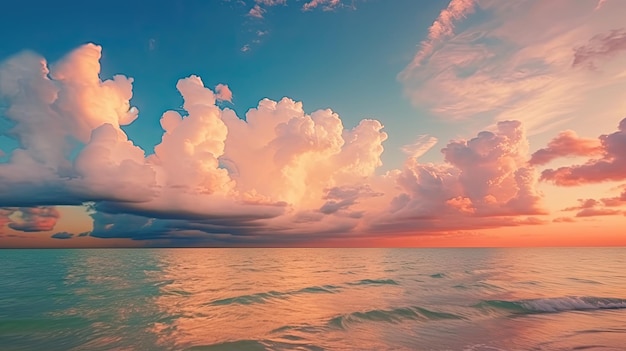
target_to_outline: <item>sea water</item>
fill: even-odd
[[[521,249],[95,249],[73,250],[0,250],[0,350],[447,350],[626,350],[626,248],[571,248]]]

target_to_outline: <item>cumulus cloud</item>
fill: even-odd
[[[129,139],[121,127],[137,118],[137,109],[130,106],[132,79],[121,76],[102,81],[99,76],[100,47],[89,43],[49,67],[43,58],[31,53],[22,54],[0,65],[0,93],[8,102],[7,117],[16,125],[7,133],[21,143],[10,155],[9,161],[0,165],[0,205],[25,208],[0,216],[8,227],[22,231],[51,230],[56,222],[54,205],[92,203],[90,212],[94,222],[90,236],[103,238],[120,237],[182,245],[222,243],[227,244],[261,243],[266,244],[311,242],[339,235],[352,236],[389,231],[435,231],[544,223],[533,216],[544,213],[535,186],[535,170],[527,165],[528,145],[521,122],[506,121],[470,140],[453,140],[442,150],[446,164],[420,164],[416,159],[436,144],[437,138],[422,135],[415,144],[403,148],[408,155],[405,167],[378,175],[386,135],[379,120],[366,119],[347,129],[338,114],[329,109],[306,113],[302,103],[286,97],[277,101],[263,99],[242,118],[218,102],[232,99],[232,93],[225,84],[210,90],[199,77],[194,75],[179,80],[176,86],[184,101],[182,109],[165,111],[160,120],[164,135],[149,156]]]
[[[556,169],[549,169],[542,171],[541,180],[554,182],[556,185],[565,186],[574,186],[589,183],[595,183],[607,181],[618,181],[626,179],[626,118],[619,122],[618,131],[608,135],[603,135],[599,137],[600,147],[602,154],[602,158],[590,159],[586,164],[561,167]]]
[[[516,121],[499,122],[494,132],[482,131],[473,139],[452,141],[442,150],[446,164],[422,164],[413,158],[409,158],[404,168],[391,174],[401,191],[391,200],[383,218],[373,224],[373,228],[382,231],[428,231],[432,232],[473,228],[478,229],[506,226],[542,224],[546,221],[533,217],[523,217],[545,214],[541,194],[536,191],[536,171],[527,165],[528,151],[527,140],[521,123]]]

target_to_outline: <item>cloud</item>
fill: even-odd
[[[604,216],[622,214],[623,210],[616,209],[610,207],[618,207],[626,205],[626,190],[619,197],[603,198],[599,200],[593,199],[578,199],[578,205],[563,209],[563,211],[578,211],[575,217],[585,217]]]
[[[621,32],[610,32],[611,28],[623,28],[623,19],[616,14],[626,11],[626,2],[607,2],[601,11],[593,11],[596,3],[590,0],[573,3],[565,0],[545,1],[538,0],[504,1],[481,0],[475,3],[471,1],[458,2],[457,10],[446,12],[445,20],[437,20],[438,25],[431,27],[431,33],[411,61],[398,76],[406,95],[414,105],[426,109],[434,116],[442,119],[468,123],[479,127],[503,120],[518,120],[523,122],[530,134],[534,135],[558,128],[562,123],[583,124],[591,114],[600,126],[609,121],[611,112],[623,108],[620,92],[626,89],[626,76],[618,60],[605,60],[605,53],[621,54]],[[602,63],[601,70],[594,71],[572,68],[572,61],[592,62]],[[605,106],[600,112],[596,107],[599,103]]]
[[[557,137],[550,141],[547,147],[539,150],[532,154],[529,164],[534,165],[543,165],[557,158],[571,156],[591,156],[600,155],[603,151],[601,143],[598,139],[585,138],[581,138],[573,131],[567,130],[560,133]]]
[[[127,238],[157,242],[161,245],[267,245],[304,243],[335,238],[357,238],[369,235],[392,235],[396,232],[436,232],[452,229],[467,229],[540,224],[545,222],[532,216],[543,214],[541,195],[536,191],[535,170],[528,166],[528,142],[520,121],[500,121],[493,131],[480,132],[474,139],[450,141],[442,151],[446,164],[420,164],[416,158],[436,144],[435,137],[421,136],[415,144],[404,148],[408,155],[405,167],[377,175],[387,135],[381,122],[366,118],[353,127],[345,127],[339,115],[328,108],[307,113],[300,102],[286,97],[276,101],[264,98],[242,118],[218,102],[233,97],[226,84],[210,89],[195,74],[177,81],[176,87],[184,101],[182,109],[165,111],[160,120],[163,136],[150,155],[131,141],[121,127],[137,118],[137,109],[130,106],[132,79],[122,76],[102,81],[99,76],[100,47],[90,44],[79,48],[49,68],[44,59],[32,53],[22,54],[0,65],[0,92],[9,105],[6,114],[15,126],[5,133],[21,142],[18,148],[12,151],[8,162],[0,164],[0,205],[25,208],[0,217],[9,227],[21,230],[51,230],[56,222],[53,205],[90,203],[94,229],[88,235],[101,238]]]
[[[576,48],[573,61],[572,66],[583,66],[591,68],[596,68],[595,60],[606,59],[615,56],[622,51],[626,51],[626,29],[621,28],[612,30],[607,33],[598,34],[591,38],[588,44]]]
[[[573,223],[577,221],[573,218],[569,217],[558,217],[554,219],[553,218],[553,222],[558,223]]]
[[[410,73],[410,70],[419,66],[433,53],[437,46],[441,41],[454,35],[455,22],[466,17],[469,14],[473,12],[476,5],[476,0],[452,0],[445,9],[442,10],[437,18],[433,23],[428,30],[428,35],[426,40],[422,41],[420,49],[413,59],[410,65],[403,73],[403,75]]]
[[[217,100],[222,101],[227,101],[232,103],[232,100],[233,96],[232,92],[229,88],[228,85],[222,84],[218,84],[215,89],[216,96]]]
[[[255,4],[254,7],[249,10],[248,14],[249,16],[261,19],[263,18],[263,14],[267,11],[266,10],[262,8],[257,4]]]
[[[549,181],[561,186],[573,186],[590,183],[595,183],[607,181],[618,181],[626,179],[626,118],[619,123],[618,131],[608,135],[602,135],[599,139],[602,152],[602,157],[597,159],[592,159],[581,165],[577,165],[561,167],[557,169],[547,169],[542,172],[541,180]]]
[[[286,0],[255,0],[255,1],[257,4],[261,4],[267,6],[273,6],[282,5],[286,4]]]
[[[56,239],[60,239],[64,240],[66,239],[70,239],[74,237],[74,234],[67,232],[59,232],[52,235],[51,238]]]
[[[44,206],[39,207],[25,208],[24,207],[16,208],[7,208],[3,209],[3,217],[5,217],[5,223],[8,223],[8,227],[16,231],[29,232],[40,232],[53,230],[60,216],[60,212],[54,207]]]
[[[326,11],[330,11],[334,9],[342,4],[340,0],[313,0],[303,4],[302,8],[304,11],[308,11],[323,5],[323,10]]]
[[[527,167],[528,145],[522,125],[517,121],[506,121],[498,123],[496,131],[492,132],[482,131],[474,139],[451,141],[442,151],[447,164],[420,164],[414,158],[409,158],[404,168],[393,175],[401,192],[390,202],[387,215],[373,226],[380,230],[410,230],[441,231],[474,228],[484,228],[544,223],[543,221],[530,217],[524,219],[520,216],[545,214],[541,201],[542,196],[535,190],[536,178],[534,169]]]
[[[417,158],[421,157],[423,155],[431,149],[438,143],[438,139],[434,137],[426,135],[420,135],[417,139],[413,144],[404,145],[401,149],[404,153],[410,157]]]

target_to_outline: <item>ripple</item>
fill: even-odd
[[[364,279],[354,282],[350,282],[346,284],[350,285],[400,285],[395,280],[391,279]]]

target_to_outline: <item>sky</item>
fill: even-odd
[[[51,4],[29,0],[5,5],[0,18],[0,247],[344,247],[605,246],[626,245],[626,125],[626,2],[619,0],[428,0],[191,0],[142,2],[111,0],[105,6],[73,1]]]

